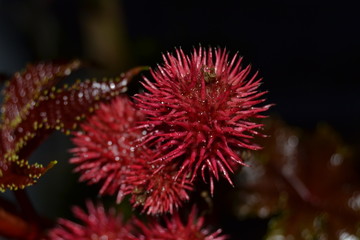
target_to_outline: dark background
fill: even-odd
[[[110,0],[100,1],[92,0],[86,1],[58,0],[10,1],[0,0],[0,72],[10,75],[30,62],[42,60],[80,58],[96,64],[110,74],[118,73],[136,65],[147,65],[154,66],[161,61],[161,53],[174,50],[174,47],[182,47],[186,52],[200,44],[204,46],[225,47],[232,53],[238,52],[245,57],[245,62],[251,63],[264,79],[263,89],[269,90],[268,101],[276,104],[270,114],[279,115],[290,124],[312,131],[319,123],[328,123],[339,132],[349,145],[359,146],[360,120],[359,68],[360,60],[360,14],[355,2],[307,1],[288,1],[282,0],[256,1],[165,1],[118,1]],[[58,134],[44,144],[34,157],[36,161],[66,158],[70,156],[63,150],[70,146],[68,139]],[[48,204],[48,197],[44,199],[43,194],[55,187],[44,184],[43,180],[32,189],[35,204],[46,216],[55,217],[66,207],[59,201]],[[58,175],[72,170],[66,163],[61,163],[49,178],[56,182]],[[59,187],[58,193],[52,193],[51,199],[68,198],[72,195]],[[67,186],[74,180],[70,177],[56,186]]]
[[[190,50],[197,45],[226,47],[232,53],[238,52],[260,72],[264,79],[264,89],[269,89],[268,100],[278,105],[271,110],[279,114],[292,124],[312,128],[319,122],[328,122],[352,140],[357,141],[358,126],[360,111],[358,104],[360,100],[358,67],[360,60],[359,8],[352,2],[335,3],[330,1],[270,1],[224,1],[220,2],[202,1],[116,1],[112,0],[100,1],[93,0],[85,1],[56,0],[12,1],[0,0],[0,71],[10,74],[24,67],[26,63],[40,60],[64,58],[78,58],[90,60],[100,64],[107,69],[120,72],[138,64],[152,66],[161,61],[160,53],[170,51],[180,46],[185,50]]]

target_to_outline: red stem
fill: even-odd
[[[28,234],[31,232],[31,228],[30,224],[29,224],[19,217],[7,211],[1,207],[0,208],[0,235],[3,236],[11,238],[22,239],[27,239],[28,236],[33,234]]]
[[[38,218],[38,216],[28,195],[26,191],[27,190],[16,190],[18,191],[13,191],[14,195],[20,206],[24,217],[27,220],[31,221]]]
[[[35,236],[35,230],[34,226],[29,222],[25,221],[21,216],[17,214],[17,208],[14,203],[0,197],[0,236],[4,236],[9,238],[18,239],[31,239],[30,236]]]

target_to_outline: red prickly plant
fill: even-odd
[[[265,111],[272,105],[257,106],[266,100],[261,97],[267,92],[260,92],[258,88],[261,82],[261,78],[257,78],[257,73],[250,77],[250,66],[241,67],[242,58],[238,58],[237,54],[230,59],[225,50],[211,48],[207,50],[200,48],[189,55],[185,55],[181,49],[176,51],[176,55],[168,54],[163,56],[164,64],[151,71],[154,82],[144,77],[143,85],[148,91],[135,96],[136,106],[146,117],[146,121],[142,122],[140,127],[148,131],[141,143],[157,150],[153,163],[165,165],[172,161],[180,164],[177,176],[191,175],[190,180],[193,181],[199,172],[204,182],[210,179],[210,187],[213,194],[213,182],[214,178],[218,180],[221,174],[232,184],[229,174],[245,163],[239,155],[239,150],[244,149],[259,150],[259,146],[252,142],[255,135],[261,135],[258,131],[263,125],[252,121],[257,118],[265,118],[261,113]]]
[[[64,219],[58,219],[58,225],[47,233],[47,240],[54,240],[62,239],[71,240],[85,240],[89,239],[96,240],[101,240],[105,239],[110,240],[187,240],[225,240],[229,238],[226,235],[222,234],[222,230],[211,231],[209,227],[204,224],[205,220],[204,216],[198,217],[197,212],[194,206],[184,223],[181,219],[179,213],[177,213],[165,219],[164,224],[159,223],[158,219],[152,217],[149,222],[145,224],[135,217],[129,219],[125,224],[121,215],[115,213],[114,209],[110,209],[107,213],[102,205],[95,206],[92,202],[88,201],[86,204],[88,209],[87,213],[82,210],[78,207],[73,207],[73,212],[79,223]]]
[[[152,159],[153,151],[143,146],[137,146],[137,140],[144,135],[141,130],[135,127],[137,122],[144,120],[143,114],[135,109],[130,101],[127,97],[123,96],[115,99],[109,104],[101,104],[92,117],[86,122],[81,125],[83,131],[74,133],[75,137],[72,140],[76,147],[70,150],[75,156],[70,159],[70,163],[77,164],[75,171],[81,173],[80,181],[84,181],[90,184],[101,183],[100,195],[108,194],[110,195],[117,194],[117,202],[119,203],[125,195],[131,194],[130,202],[135,206],[142,206],[145,213],[152,214],[160,214],[168,212],[172,213],[174,209],[180,206],[182,201],[190,199],[186,191],[192,190],[191,184],[186,180],[175,179],[175,166],[169,166],[160,170],[152,165],[148,164],[148,160]]]
[[[81,224],[73,222],[69,220],[63,219],[59,219],[58,226],[48,232],[48,239],[51,240],[65,239],[68,240],[89,240],[87,239],[100,240],[104,239],[111,240],[123,240],[130,239],[131,235],[129,226],[122,223],[122,218],[120,215],[116,215],[114,209],[112,209],[107,213],[102,205],[95,206],[92,202],[88,201],[87,204],[86,203],[88,212],[87,213],[82,210],[78,207],[73,207],[73,212],[76,218],[78,218],[81,222]]]
[[[192,184],[187,179],[175,178],[177,172],[176,165],[169,165],[160,169],[154,164],[150,164],[143,160],[136,163],[129,167],[126,180],[129,184],[126,184],[125,192],[131,195],[130,202],[135,206],[143,206],[143,212],[153,215],[166,213],[168,212],[172,214],[174,210],[181,206],[183,201],[189,200],[188,190],[189,191],[193,190]]]
[[[110,104],[101,104],[93,116],[80,126],[83,131],[74,133],[75,137],[72,140],[76,147],[70,150],[75,155],[69,162],[79,165],[75,168],[75,172],[81,172],[80,181],[85,181],[91,184],[102,182],[102,186],[100,190],[100,194],[117,194],[117,202],[120,202],[124,196],[124,182],[126,179],[126,170],[131,163],[135,160],[140,151],[146,151],[142,148],[135,148],[133,141],[137,139],[141,136],[141,130],[133,128],[136,122],[143,119],[143,114],[135,110],[128,98],[124,96],[115,98]]]
[[[183,239],[190,240],[226,240],[228,236],[221,234],[223,230],[219,229],[217,231],[213,232],[204,226],[204,217],[198,217],[197,212],[195,207],[193,207],[185,223],[182,222],[178,212],[169,218],[165,219],[165,226],[162,225],[155,221],[151,222],[147,225],[146,225],[135,218],[134,223],[139,229],[141,233],[134,239],[149,240],[179,240]]]

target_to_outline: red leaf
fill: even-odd
[[[80,62],[77,60],[64,64],[48,63],[41,63],[34,65],[28,65],[26,69],[22,72],[15,73],[8,83],[4,91],[4,101],[2,109],[2,118],[5,125],[15,127],[22,118],[27,114],[28,110],[34,103],[39,95],[42,91],[51,87],[61,80],[61,77],[69,75],[72,71],[80,66]]]
[[[22,72],[15,73],[14,75],[6,85],[4,92],[4,101],[1,108],[1,112],[0,137],[1,141],[0,150],[0,190],[3,191],[7,188],[13,189],[22,188],[35,182],[38,177],[55,163],[52,163],[46,168],[39,164],[29,165],[26,160],[20,160],[17,154],[31,135],[26,128],[19,126],[29,112],[30,107],[35,105],[40,92],[54,85],[63,77],[70,74],[72,70],[77,69],[81,63],[76,60],[69,63],[62,64],[50,63],[41,63],[34,65],[28,65],[26,69]],[[16,136],[17,131],[25,135],[21,137]],[[30,121],[28,124],[32,124]]]
[[[56,79],[51,78],[38,80],[31,79],[42,75],[43,67],[30,66],[31,71],[29,83],[17,83],[20,78],[15,76],[10,82],[5,92],[6,95],[14,95],[18,97],[7,97],[3,106],[3,116],[4,122],[1,126],[0,133],[2,144],[0,151],[2,157],[0,160],[0,190],[23,188],[32,184],[48,169],[53,166],[55,162],[51,162],[46,168],[39,164],[28,165],[27,158],[47,135],[55,129],[68,133],[77,126],[77,123],[94,110],[97,102],[108,100],[127,90],[127,84],[133,76],[137,74],[145,68],[138,67],[131,70],[117,79],[90,80],[75,83],[72,87],[55,88],[54,85],[58,80],[56,76],[61,75],[57,70],[58,75],[52,74],[48,74]],[[62,70],[63,74],[67,73],[70,65],[62,65],[56,67]],[[31,88],[33,91],[27,91],[24,96],[25,100],[19,100],[19,98],[26,87]],[[53,66],[45,64],[44,66]]]

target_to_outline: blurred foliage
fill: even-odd
[[[358,173],[358,166],[352,150],[344,144],[338,135],[328,125],[319,125],[315,132],[310,134],[298,129],[290,127],[278,119],[272,119],[266,124],[268,133],[271,137],[263,141],[264,150],[253,155],[247,155],[251,166],[243,168],[239,176],[240,189],[234,195],[235,200],[233,207],[234,213],[241,218],[249,217],[270,218],[268,234],[265,239],[273,240],[278,239],[329,239],[354,240],[360,238],[360,183]]]

